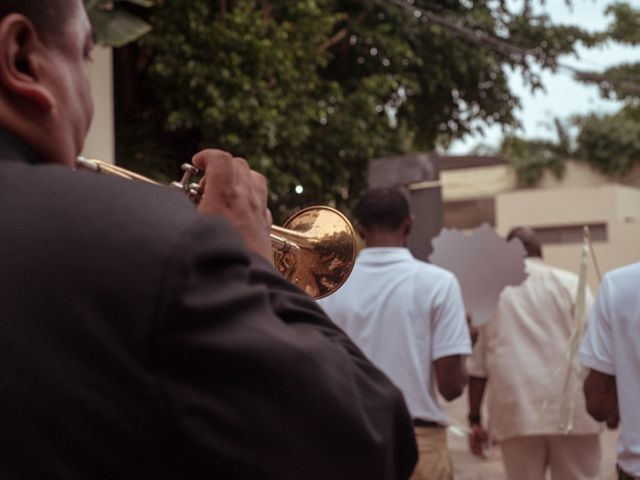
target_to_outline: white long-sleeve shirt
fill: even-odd
[[[495,317],[480,329],[479,337],[467,364],[470,375],[487,379],[487,396],[490,435],[497,441],[518,436],[559,434],[561,424],[567,420],[562,410],[565,376],[569,365],[567,356],[574,319],[575,301],[579,279],[575,274],[546,265],[540,259],[526,258],[527,280],[517,287],[508,287],[502,292]],[[579,380],[574,394],[575,404],[572,434],[598,433],[601,427],[587,414]],[[590,309],[594,297],[587,291],[586,312]]]

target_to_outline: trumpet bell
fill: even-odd
[[[325,297],[334,292],[344,284],[352,270],[357,252],[356,235],[352,225],[345,216],[335,209],[324,206],[316,206],[301,210],[288,219],[282,227],[272,227],[273,234],[286,240],[287,248],[279,249],[274,247],[273,264],[282,275],[316,299]]]
[[[317,206],[301,210],[287,221],[283,227],[272,226],[270,237],[273,253],[273,265],[287,278],[316,299],[330,295],[344,283],[352,270],[357,250],[355,231],[346,217],[331,207]],[[77,167],[108,175],[155,184],[155,181],[131,171],[99,160],[78,157],[76,163]],[[200,173],[197,168],[189,164],[183,164],[183,178],[178,182],[172,182],[171,186],[184,192],[194,203],[198,203],[202,194],[199,183],[192,178]]]

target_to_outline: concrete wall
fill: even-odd
[[[512,191],[518,189],[515,173],[512,167],[508,165],[496,165],[494,166],[446,170],[441,171],[441,179],[444,201],[456,201],[490,197],[505,192]],[[545,171],[539,182],[535,185],[535,189],[551,189],[596,186],[612,182],[585,162],[571,160],[566,162],[566,168],[564,176],[560,179],[556,178],[552,173]],[[640,188],[640,164],[622,178],[615,179],[615,183]]]
[[[93,61],[90,71],[90,77],[94,102],[94,115],[92,125],[84,146],[83,155],[87,157],[100,159],[115,164],[115,138],[114,115],[113,84],[113,71],[112,52],[111,48],[96,47],[93,54]]]
[[[604,185],[590,188],[573,188],[548,190],[526,189],[503,193],[496,197],[496,227],[499,233],[506,233],[512,226],[523,224],[536,227],[569,225],[601,222],[609,220],[615,215],[615,190],[613,185]]]
[[[618,221],[625,223],[640,223],[640,201],[638,201],[638,195],[639,189],[628,187],[621,187],[616,190],[616,196],[615,200],[616,206],[616,211],[618,215]]]
[[[640,189],[614,184],[603,184],[596,186],[588,186],[575,188],[537,189],[527,189],[499,194],[496,198],[496,230],[503,236],[514,226],[523,225],[534,227],[546,227],[603,223],[607,224],[607,240],[593,243],[597,261],[602,274],[612,269],[634,262],[640,261]],[[551,264],[574,272],[578,271],[581,248],[581,243],[549,244],[543,246],[545,259]],[[593,261],[590,259],[588,281],[594,293],[599,284]]]
[[[594,169],[588,164],[584,162],[571,160],[566,162],[566,168],[564,176],[560,179],[556,178],[551,172],[545,171],[541,179],[536,186],[536,188],[556,188],[577,187],[594,186],[613,181]],[[627,174],[624,177],[615,179],[615,183],[617,183],[640,188],[640,166],[636,166]]]
[[[492,197],[502,192],[513,190],[516,188],[516,179],[512,169],[506,165],[496,165],[484,167],[444,170],[440,171],[440,178],[442,186],[443,199],[445,202],[450,201],[457,201],[481,198]]]

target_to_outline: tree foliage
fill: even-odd
[[[574,117],[563,122],[556,120],[558,136],[556,140],[528,140],[512,136],[505,138],[499,150],[509,157],[521,185],[530,186],[535,184],[546,169],[560,177],[564,171],[564,161],[569,158],[585,161],[598,171],[612,178],[618,178],[626,174],[636,165],[640,164],[640,63],[626,63],[609,68],[602,72],[578,72],[578,79],[598,86],[603,96],[623,101],[624,105],[619,112],[602,114],[594,113]],[[598,42],[613,41],[633,45],[640,45],[640,9],[634,8],[625,2],[617,2],[607,7],[606,13],[613,16],[609,29],[594,36]],[[567,138],[568,127],[577,127],[577,132],[574,139]]]
[[[580,130],[577,137],[577,147],[575,153],[575,157],[586,161],[599,171],[613,178],[620,177],[629,172],[635,165],[640,164],[640,109],[627,107],[616,113],[605,115],[591,114],[579,119]]]
[[[613,179],[619,178],[630,172],[632,168],[640,163],[640,108],[627,106],[618,112],[611,114],[600,114],[594,113],[575,117],[563,123],[558,124],[560,129],[566,132],[568,127],[577,127],[575,138],[568,141],[558,138],[554,140],[524,139],[513,135],[505,137],[498,151],[508,158],[515,171],[519,185],[527,187],[535,185],[547,169],[560,179],[564,173],[566,160],[573,159],[587,162],[596,170]]]
[[[623,2],[617,2],[607,7],[606,14],[613,15],[614,18],[609,29],[605,34],[605,38],[609,38],[618,42],[634,45],[640,44],[640,10],[632,7],[629,3]]]
[[[541,179],[545,171],[551,171],[556,178],[561,178],[565,171],[565,160],[571,153],[570,140],[566,128],[558,118],[554,122],[558,140],[526,140],[510,134],[504,138],[500,147],[500,153],[507,158],[514,169],[518,185],[522,187],[532,187]]]
[[[152,9],[148,20],[154,29],[137,44],[117,53],[119,75],[118,106],[118,162],[139,169],[140,164],[151,174],[168,173],[197,149],[211,145],[245,157],[253,167],[267,175],[272,191],[272,205],[282,210],[310,203],[325,202],[343,207],[366,186],[366,167],[368,159],[394,154],[431,149],[489,125],[517,126],[513,111],[519,105],[507,82],[507,69],[519,69],[533,88],[541,88],[538,67],[556,69],[558,56],[574,52],[578,42],[591,43],[596,37],[575,27],[552,25],[547,16],[535,14],[526,1],[517,12],[508,8],[514,2],[449,0],[432,1],[422,0],[194,0],[187,2],[164,0]],[[304,188],[303,194],[294,193],[298,184]]]

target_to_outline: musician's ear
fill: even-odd
[[[0,22],[0,87],[12,98],[25,104],[47,112],[53,108],[54,101],[51,93],[41,81],[40,71],[45,53],[44,45],[32,23],[25,16],[18,14],[11,14],[4,17]]]
[[[405,219],[401,227],[404,235],[408,237],[411,232],[413,226],[413,222],[415,217],[412,213],[410,216]]]

